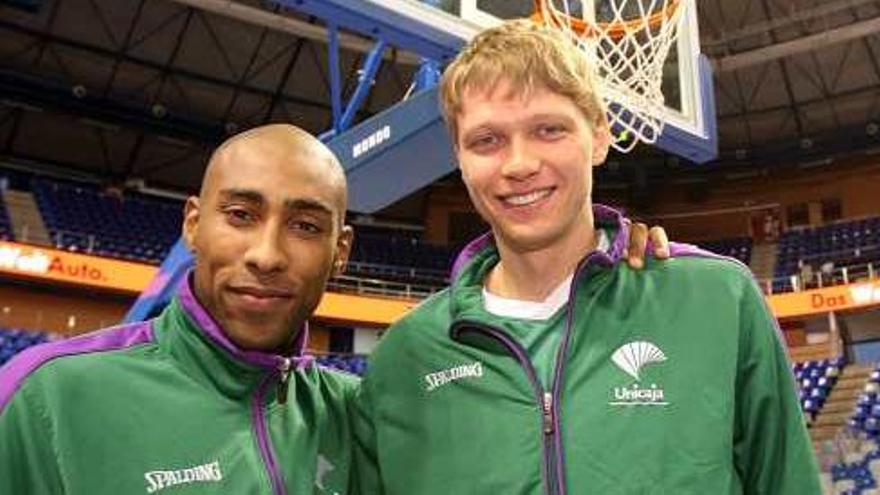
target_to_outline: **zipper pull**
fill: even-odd
[[[543,427],[545,435],[549,435],[554,432],[553,415],[553,398],[551,393],[545,391],[543,399]]]
[[[283,358],[278,366],[279,372],[279,381],[277,389],[277,400],[279,404],[286,404],[288,389],[291,361],[289,358]]]

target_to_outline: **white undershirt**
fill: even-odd
[[[529,320],[546,320],[550,318],[563,306],[567,303],[573,278],[573,273],[567,277],[542,301],[532,301],[507,298],[493,294],[484,285],[482,290],[484,309],[493,315]],[[610,242],[604,230],[596,229],[598,238],[596,250],[606,252],[610,247]]]

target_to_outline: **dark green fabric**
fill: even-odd
[[[253,407],[263,410],[274,454],[289,495],[347,493],[350,459],[349,404],[357,385],[356,378],[311,367],[291,373],[286,405],[276,401],[276,373],[236,361],[198,329],[175,300],[153,323],[155,341],[124,349],[61,357],[49,361],[30,374],[0,414],[0,494],[118,495],[123,494],[272,494],[272,485],[258,447]],[[151,484],[149,472],[202,467],[214,463],[223,480],[185,482],[159,490]],[[272,379],[262,403],[255,404],[258,384]]]
[[[573,325],[557,411],[567,494],[734,494],[811,495],[820,493],[818,475],[786,356],[761,295],[745,267],[726,260],[684,254],[661,263],[649,260],[644,271],[633,271],[623,262],[590,264],[575,281],[576,292],[569,308]],[[480,312],[476,294],[495,250],[479,252],[451,288],[431,297],[389,330],[373,355],[356,403],[356,453],[359,493],[400,495],[465,494],[548,494],[544,470],[545,437],[541,402],[525,372],[504,346],[482,335],[469,334],[458,341],[450,337],[450,329],[465,319],[512,333],[508,326]],[[638,342],[649,342],[661,350],[666,360],[642,365],[637,379],[612,361],[616,350]],[[620,405],[635,388],[653,391],[643,405]],[[566,318],[554,319],[547,332],[561,332]]]

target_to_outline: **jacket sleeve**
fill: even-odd
[[[65,492],[51,439],[50,423],[44,406],[32,396],[33,392],[26,381],[0,410],[0,494],[44,494],[48,495],[61,494]],[[0,380],[6,378],[0,371]]]
[[[361,384],[354,402],[352,423],[354,435],[353,446],[352,493],[359,495],[381,495],[385,493],[382,483],[374,419],[375,415],[372,400],[372,385],[368,371],[367,376]]]
[[[746,495],[821,495],[820,482],[816,462],[797,395],[789,361],[780,338],[778,326],[755,283],[749,280],[745,285],[740,304],[740,331],[735,403],[736,407],[734,450],[734,461]]]

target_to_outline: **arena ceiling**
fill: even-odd
[[[210,148],[227,134],[266,122],[294,122],[317,134],[331,127],[331,116],[325,27],[318,21],[258,0],[1,0],[0,5],[0,154],[5,160],[115,181],[142,179],[150,186],[191,192],[197,186]],[[769,167],[777,164],[826,165],[843,154],[879,152],[880,141],[880,2],[861,0],[698,0],[702,49],[714,62],[721,156],[709,169]],[[411,54],[388,50],[376,82],[358,118],[364,118],[401,100],[409,87],[417,59]],[[606,175],[630,182],[633,170],[647,170],[650,176],[665,177],[703,173],[707,167],[692,167],[673,158],[644,150],[633,157],[614,156]],[[345,34],[340,63],[347,95],[354,89],[370,40]],[[13,3],[41,4],[35,13],[9,6]]]

